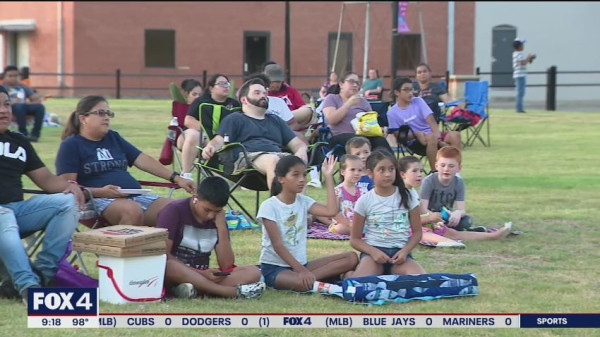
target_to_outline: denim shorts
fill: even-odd
[[[263,275],[265,283],[268,287],[275,288],[275,280],[279,273],[285,270],[294,270],[290,267],[286,267],[277,265],[261,263],[260,268],[262,276]],[[303,265],[306,267],[309,264],[307,263]]]
[[[140,208],[145,212],[149,208],[152,203],[161,197],[157,195],[153,195],[148,194],[142,195],[131,196],[124,198],[118,198],[121,199],[126,199],[134,201],[139,204]],[[107,209],[109,205],[117,199],[111,198],[94,198],[94,204],[100,215]]]
[[[383,252],[390,257],[393,257],[396,253],[402,249],[403,248],[392,248],[373,246],[373,247],[378,249]],[[391,274],[391,270],[393,266],[393,264],[389,263],[384,263],[383,266],[383,274],[386,275]],[[360,257],[358,258],[362,259],[365,257],[370,256],[369,254],[363,253],[361,251]],[[407,256],[407,260],[414,260],[411,253],[410,252]]]

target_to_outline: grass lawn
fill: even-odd
[[[464,151],[462,176],[467,183],[467,210],[477,225],[499,227],[506,221],[513,221],[514,229],[524,231],[524,235],[494,242],[468,242],[465,250],[433,249],[420,246],[412,253],[426,271],[432,273],[474,273],[478,277],[480,294],[475,297],[375,306],[354,305],[339,299],[316,295],[304,295],[268,290],[260,301],[208,300],[174,300],[164,303],[120,306],[101,303],[101,312],[221,313],[234,312],[328,313],[563,313],[600,312],[600,252],[600,228],[595,224],[599,216],[600,164],[597,136],[600,129],[600,113],[529,111],[526,115],[504,110],[491,110],[491,148],[485,148],[479,142]],[[158,158],[170,119],[170,101],[111,100],[111,109],[117,113],[111,127],[147,154]],[[301,333],[329,336],[395,336],[401,333],[393,329],[312,329],[308,330],[210,329],[191,333],[214,336],[238,335],[247,336],[295,336]],[[592,336],[598,333],[588,329],[525,329],[521,330],[485,329],[445,329],[442,334],[452,336],[511,336],[516,335],[543,336]],[[37,334],[42,330],[28,330],[25,308],[21,302],[0,300],[0,335],[25,336]],[[237,265],[257,264],[260,252],[260,231],[233,231],[232,238]],[[170,329],[108,331],[104,330],[45,330],[43,336],[94,336],[99,335],[144,336],[180,335],[182,331]],[[41,141],[34,146],[44,162],[54,172],[54,160],[59,142],[60,128],[44,128]],[[308,240],[309,259],[351,249],[348,242]],[[47,110],[60,116],[64,122],[78,101],[71,99],[51,99],[46,104]],[[432,333],[424,329],[407,329],[401,335],[426,336]],[[253,208],[253,192],[238,191],[242,200]],[[322,201],[326,199],[323,191],[309,188],[308,195]],[[134,168],[130,171],[137,179],[152,180],[151,176]],[[175,198],[185,198],[185,192],[176,192]],[[93,266],[94,258],[88,254],[88,266]],[[25,186],[34,186],[25,178]],[[167,194],[156,188],[157,194]]]

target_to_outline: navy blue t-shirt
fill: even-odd
[[[55,162],[57,174],[77,173],[77,182],[81,185],[88,187],[102,187],[110,184],[119,186],[125,189],[138,189],[142,187],[137,180],[127,172],[127,166],[131,167],[139,155],[141,151],[121,137],[117,132],[110,130],[101,141],[89,140],[79,135],[70,136],[61,142]]]
[[[264,119],[256,119],[240,113],[235,113],[227,116],[223,119],[219,128],[218,134],[223,137],[228,134],[230,143],[238,142],[243,144],[248,152],[279,152],[296,136],[285,121],[277,116],[270,114],[266,114]]]

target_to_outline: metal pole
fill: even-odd
[[[207,70],[203,70],[202,76],[203,82],[202,81],[203,87],[205,91],[209,89],[207,87],[206,89],[207,81]]]
[[[290,46],[291,41],[290,38],[290,6],[289,1],[285,1],[285,57],[286,81],[289,84],[291,84],[291,63],[290,59],[291,55]]]
[[[552,66],[547,70],[546,103],[546,111],[556,111],[556,88],[557,66]]]
[[[122,70],[118,69],[116,71],[116,99],[120,99],[121,97],[121,71]]]
[[[454,1],[450,1],[448,4],[448,15],[447,42],[448,46],[447,51],[447,68],[450,73],[454,74],[454,27],[455,9],[454,5],[455,5]]]
[[[423,57],[422,59],[424,63],[428,63],[427,52],[426,45],[426,41],[425,30],[424,30],[422,14],[421,1],[418,1],[418,12],[419,22],[421,37],[421,42]]]
[[[341,11],[340,16],[338,27],[336,42],[334,54],[334,59],[332,65],[331,72],[335,71],[335,69],[337,58],[339,43],[343,18],[344,14],[345,7],[345,3],[342,3],[342,7]],[[337,75],[343,76],[343,74],[339,74]]]
[[[364,46],[363,67],[363,81],[365,81],[368,77],[367,78],[368,67],[369,42],[370,28],[370,2],[367,2],[366,10],[365,31]]]
[[[58,77],[59,95],[62,96],[63,94],[62,90],[64,86],[64,74],[63,76],[64,70],[64,31],[63,8],[63,2],[59,0],[58,5],[58,62],[57,66],[58,70]]]
[[[393,21],[392,26],[393,27],[392,32],[392,62],[391,67],[392,81],[395,79],[397,71],[397,46],[398,24],[399,1],[393,1],[392,4]]]

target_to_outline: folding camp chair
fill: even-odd
[[[255,207],[258,212],[259,194],[262,191],[268,191],[266,176],[251,167],[250,162],[247,163],[249,168],[239,172],[233,172],[233,157],[237,152],[241,151],[246,158],[247,152],[244,146],[239,143],[231,143],[226,145],[221,149],[208,161],[203,160],[201,155],[199,155],[199,161],[194,165],[200,170],[197,177],[198,183],[205,177],[218,175],[234,183],[230,187],[230,200],[250,219],[254,222],[256,222],[255,218],[232,193],[240,186],[256,192]],[[200,139],[206,138],[213,139],[216,135],[221,122],[225,117],[232,113],[240,112],[242,108],[237,108],[229,109],[223,106],[209,103],[202,103],[199,107],[200,127]],[[198,146],[199,153],[203,147]],[[230,209],[234,209],[229,203],[228,205]]]
[[[413,156],[418,157],[423,164],[423,168],[425,168],[428,162],[426,154],[426,150],[425,146],[420,143],[415,137],[414,133],[411,128],[407,125],[402,125],[398,128],[388,129],[388,134],[394,134],[396,139],[397,145],[396,149],[393,149],[397,159],[409,155]],[[427,175],[429,171],[424,170]]]
[[[261,191],[268,191],[268,187],[266,176],[252,167],[247,151],[242,143],[228,143],[213,156],[210,160],[206,161],[199,156],[200,160],[195,164],[199,169],[198,182],[204,177],[219,175],[233,183],[230,187],[230,200],[250,219],[254,222],[256,222],[254,215],[258,210]],[[212,139],[216,135],[221,122],[225,117],[232,113],[241,113],[241,108],[228,109],[222,106],[206,103],[202,103],[199,108],[199,112],[201,128],[201,138],[205,133],[208,139]],[[249,212],[233,193],[239,186],[256,192],[254,213]],[[323,143],[317,142],[310,147],[309,154],[309,161],[308,165],[315,165],[319,159],[319,155],[322,151]],[[239,154],[245,160],[247,168],[239,172],[234,172],[234,157]],[[230,203],[228,208],[233,209]],[[201,151],[202,147],[197,147]]]
[[[453,107],[465,101],[465,109],[477,114],[482,119],[474,126],[469,125],[467,126],[463,124],[466,135],[466,140],[463,147],[472,146],[477,139],[485,146],[487,147],[491,146],[489,126],[489,105],[488,96],[489,86],[488,81],[470,82],[465,82],[465,92],[464,99],[449,103],[446,104],[447,107]],[[482,138],[481,131],[484,126],[487,128],[487,142]],[[446,123],[453,123],[447,120]]]
[[[180,172],[182,171],[182,163],[177,146],[178,138],[183,135],[184,121],[190,105],[173,100],[171,113],[172,117],[168,127],[167,137],[166,138],[160,155],[159,162],[164,165],[172,165],[172,170]]]
[[[36,254],[43,242],[45,231],[41,230],[33,233],[25,233],[21,236],[24,241],[24,245],[25,251],[28,257],[31,258]],[[80,254],[75,254],[69,262],[72,264],[78,259],[86,275],[89,275],[88,271]],[[26,194],[38,195],[47,194],[46,192],[39,190],[23,189],[23,193]]]

